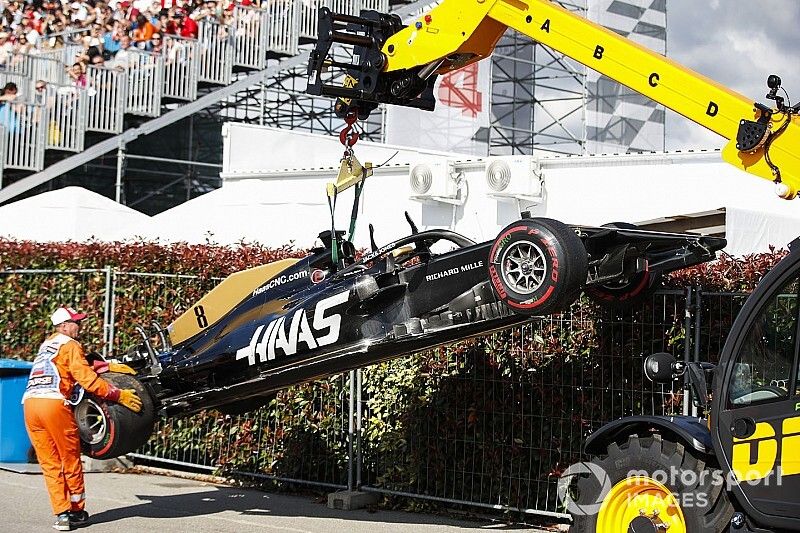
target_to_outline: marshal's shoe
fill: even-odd
[[[73,528],[70,522],[69,512],[65,512],[57,515],[56,520],[52,527],[59,531],[69,531]]]

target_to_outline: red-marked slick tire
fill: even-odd
[[[571,228],[559,221],[545,218],[531,218],[516,222],[503,229],[493,243],[489,256],[489,277],[493,290],[498,298],[515,313],[525,315],[542,315],[564,310],[574,301],[587,278],[588,266],[587,253],[581,240]]]
[[[143,406],[140,412],[136,413],[117,403],[110,402],[87,393],[74,409],[74,413],[79,432],[83,453],[95,459],[110,459],[135,451],[146,443],[153,431],[156,415],[154,402],[148,390],[134,377],[129,375],[109,372],[100,377],[120,389],[134,389],[142,401]]]

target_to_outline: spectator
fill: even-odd
[[[14,134],[19,131],[19,118],[17,113],[11,104],[16,99],[18,91],[17,85],[12,82],[8,82],[0,91],[0,123],[5,129],[7,133]]]
[[[100,67],[104,66],[105,62],[103,55],[96,55],[91,57],[90,62],[91,65],[96,67]]]
[[[176,10],[175,16],[178,23],[179,31],[179,36],[187,38],[198,38],[199,29],[198,24],[191,17],[187,16],[184,10]]]
[[[146,16],[140,13],[136,18],[136,27],[133,32],[133,41],[141,48],[145,48],[148,42],[156,31],[156,29]]]
[[[9,33],[5,31],[0,31],[0,65],[7,65],[13,53],[13,45],[9,39]]]
[[[68,74],[71,82],[73,86],[80,88],[85,88],[87,84],[87,79],[84,70],[84,65],[80,62],[76,62],[68,69]]]
[[[34,103],[39,104],[45,104],[47,99],[47,82],[43,80],[37,80],[35,83],[35,91],[33,97]]]
[[[155,54],[163,54],[163,40],[161,34],[155,33],[152,37],[150,41],[149,51]]]
[[[70,16],[72,21],[78,23],[78,25],[82,25],[89,19],[89,15],[88,6],[81,1],[75,1],[70,4],[71,11]]]
[[[129,68],[135,59],[130,51],[131,41],[130,37],[126,35],[123,35],[120,40],[120,49],[114,57],[113,68],[118,69],[125,69]]]
[[[112,31],[106,33],[103,38],[103,49],[105,54],[107,54],[106,59],[110,59],[111,56],[117,53],[120,49],[120,39],[124,33],[123,25],[120,21],[116,20],[113,23],[113,27]]]
[[[0,102],[2,102],[1,106],[8,102],[15,100],[17,96],[18,90],[17,85],[13,82],[7,82],[0,91]]]

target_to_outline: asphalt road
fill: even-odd
[[[87,509],[91,515],[91,524],[80,530],[93,533],[155,532],[160,533],[187,532],[195,533],[208,532],[222,533],[254,530],[267,532],[322,533],[345,532],[349,533],[406,532],[437,533],[496,530],[522,530],[533,533],[540,530],[508,525],[461,521],[439,516],[389,511],[343,511],[331,510],[311,497],[281,495],[224,486],[193,480],[146,474],[86,473],[87,493]],[[7,533],[18,532],[53,531],[50,527],[54,521],[41,475],[19,474],[0,470],[0,489],[3,495],[3,531]]]

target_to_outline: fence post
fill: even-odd
[[[112,271],[111,266],[107,266],[104,268],[106,277],[105,282],[104,307],[103,318],[103,356],[106,357],[109,355],[111,343],[111,308],[113,295],[111,285]]]
[[[702,311],[702,287],[695,287],[695,303],[693,309],[694,314],[693,357],[693,362],[700,362],[701,329]],[[697,406],[692,403],[691,410],[692,416],[696,417],[698,415]]]
[[[684,338],[684,363],[689,364],[691,356],[692,328],[693,322],[692,317],[693,313],[692,296],[694,291],[694,287],[688,286],[686,290],[685,313],[684,326],[685,333]],[[688,416],[690,412],[691,400],[691,391],[686,377],[685,377],[683,387],[682,415]],[[684,376],[688,377],[688,373]]]
[[[348,468],[347,491],[354,491],[354,440],[355,394],[356,385],[355,380],[356,375],[354,370],[349,371],[349,389],[348,428]]]
[[[356,384],[356,418],[356,442],[357,446],[356,469],[356,480],[355,484],[356,488],[360,490],[362,483],[362,464],[363,460],[362,447],[362,412],[363,406],[362,402],[363,376],[361,368],[356,370],[357,383]]]
[[[115,191],[116,189],[115,199],[117,203],[123,203],[123,182],[125,158],[125,144],[122,140],[118,146],[117,157],[116,180]]]

